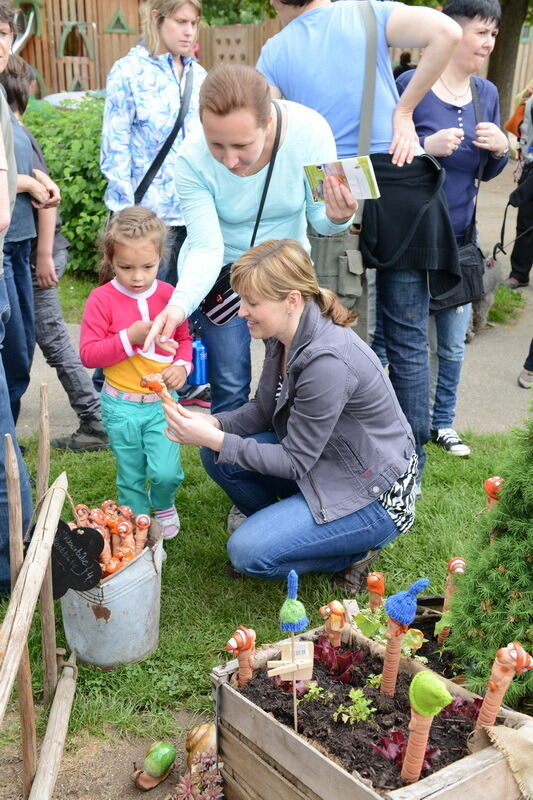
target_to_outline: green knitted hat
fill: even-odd
[[[438,713],[453,700],[444,683],[437,675],[428,670],[423,670],[416,674],[412,679],[409,690],[409,695],[411,706],[415,711],[424,716],[434,716]]]
[[[298,579],[297,573],[292,569],[287,576],[287,599],[285,600],[279,613],[279,623],[281,630],[291,632],[301,632],[308,626],[309,622],[303,604],[297,599]]]

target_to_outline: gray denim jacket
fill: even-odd
[[[349,328],[343,328],[322,316],[316,303],[311,302],[304,311],[288,356],[285,378],[279,398],[275,400],[283,346],[277,339],[267,339],[265,361],[255,398],[237,410],[216,414],[225,433],[217,463],[237,464],[246,469],[294,480],[308,504],[314,519],[318,524],[343,517],[369,504],[387,490],[405,472],[414,449],[413,435],[389,380],[372,350]],[[279,444],[258,443],[244,436],[273,429],[279,439]]]

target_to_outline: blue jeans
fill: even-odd
[[[211,413],[233,410],[243,405],[249,400],[251,374],[250,336],[245,319],[237,317],[221,326],[213,324],[198,308],[190,317],[191,328],[198,328],[207,352],[207,371],[208,381],[211,387]]]
[[[471,313],[471,303],[455,308],[445,309],[430,316],[429,325],[430,381],[431,385],[430,394],[430,405],[432,409],[431,429],[449,428],[453,427],[458,386],[464,357],[465,339],[469,324]]]
[[[0,592],[8,592],[10,587],[9,552],[9,525],[5,463],[4,436],[9,433],[14,443],[17,458],[20,476],[21,504],[24,530],[28,526],[31,514],[31,493],[28,475],[16,440],[15,427],[10,406],[6,377],[3,364],[3,346],[5,327],[10,315],[10,308],[8,295],[4,277],[0,274],[0,584]]]
[[[12,414],[16,425],[20,410],[20,401],[29,384],[31,366],[35,345],[34,305],[30,261],[30,253],[31,239],[18,242],[4,243],[4,275],[10,309],[10,314],[5,330],[3,358],[9,393]]]
[[[421,477],[426,456],[423,446],[429,439],[429,389],[427,343],[429,308],[429,291],[426,271],[417,269],[405,270],[377,270],[376,280],[378,300],[389,368],[389,376],[401,407],[413,431],[418,459],[418,472]]]
[[[229,558],[236,569],[250,576],[271,579],[284,579],[292,568],[300,574],[313,571],[334,572],[342,570],[363,557],[369,550],[383,547],[400,533],[390,516],[377,501],[340,519],[319,525],[314,520],[296,482],[247,470],[235,465],[215,464],[213,451],[202,447],[201,456],[204,467],[212,479],[223,488],[237,507],[248,517],[231,536],[227,545]],[[277,437],[271,431],[252,436],[258,442],[277,443]]]

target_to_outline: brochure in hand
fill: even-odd
[[[372,163],[369,156],[359,156],[327,163],[304,165],[304,170],[315,202],[324,202],[323,187],[325,177],[334,176],[351,191],[356,199],[378,199],[380,195],[374,172]]]

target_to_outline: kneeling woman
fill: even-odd
[[[309,256],[297,242],[288,239],[266,242],[246,252],[232,267],[231,284],[242,297],[240,316],[245,318],[252,337],[267,340],[265,361],[255,398],[236,410],[211,416],[182,409],[178,412],[166,410],[170,439],[200,446],[204,467],[247,518],[229,538],[228,554],[235,569],[251,576],[282,580],[292,568],[301,573],[312,571],[340,572],[347,588],[356,592],[365,567],[380,548],[411,527],[414,519],[414,492],[416,464],[413,435],[389,381],[373,351],[349,327],[354,319],[332,292],[319,288]]]

